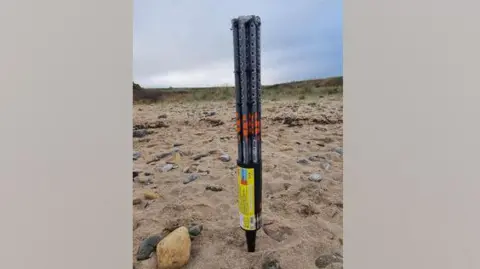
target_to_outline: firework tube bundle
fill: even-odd
[[[235,89],[236,101],[236,128],[238,147],[237,169],[238,185],[238,202],[241,228],[245,230],[248,249],[249,253],[255,251],[256,232],[262,227],[261,215],[262,203],[262,170],[261,147],[261,105],[260,30],[261,21],[259,16],[241,16],[232,20],[234,56]]]

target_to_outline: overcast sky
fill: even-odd
[[[241,1],[209,0],[134,0],[134,46],[133,57],[134,81],[146,87],[184,87],[230,85],[234,85],[233,64],[233,39],[231,29],[231,19],[243,15],[259,15],[262,21],[262,84],[271,84],[296,80],[342,75],[343,48],[342,39],[342,0],[245,0]]]

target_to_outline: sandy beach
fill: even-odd
[[[135,256],[141,241],[151,235],[194,223],[203,225],[202,233],[191,241],[191,256],[185,269],[239,269],[262,268],[267,261],[276,260],[282,269],[314,269],[319,267],[316,261],[320,256],[335,253],[342,256],[343,234],[343,151],[342,146],[343,128],[342,95],[333,95],[321,98],[298,100],[264,101],[262,122],[263,172],[263,216],[264,226],[257,234],[257,252],[247,253],[244,233],[240,228],[238,219],[236,170],[237,144],[235,133],[234,103],[225,101],[142,104],[135,104],[133,108],[134,139],[133,220],[133,260],[135,269],[154,269],[156,260],[152,258],[138,262]],[[341,268],[341,262],[327,264],[325,268]]]

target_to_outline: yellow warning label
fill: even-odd
[[[254,177],[254,168],[244,168],[238,167],[237,173],[238,173],[239,196],[238,197],[239,202],[240,222],[241,227],[245,230],[256,230],[255,209],[255,200]]]

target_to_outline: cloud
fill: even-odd
[[[292,5],[292,1],[282,0],[270,0],[258,1],[248,0],[241,2],[206,0],[199,1],[175,0],[166,1],[150,0],[136,0],[134,12],[134,80],[147,87],[181,87],[208,86],[234,83],[232,35],[230,28],[230,20],[240,15],[256,14],[262,18],[262,83],[269,84],[286,81],[338,75],[342,75],[342,8],[341,1],[331,0],[303,0]]]

